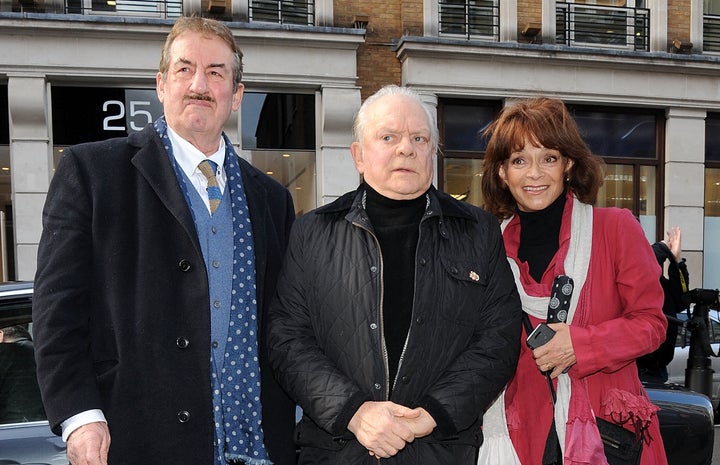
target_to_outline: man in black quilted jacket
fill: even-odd
[[[355,119],[351,152],[357,169],[364,179],[358,189],[298,219],[293,228],[276,298],[269,313],[268,330],[271,363],[281,384],[304,410],[295,438],[301,449],[299,464],[344,464],[382,463],[450,465],[474,464],[482,440],[481,416],[515,371],[519,351],[521,306],[496,220],[481,209],[456,200],[431,186],[439,136],[433,117],[417,93],[404,87],[387,86],[365,101]]]

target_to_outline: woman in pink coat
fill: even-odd
[[[555,332],[547,343],[532,350],[523,341],[517,373],[484,418],[485,443],[480,451],[479,464],[493,463],[535,465],[551,463],[603,465],[607,463],[595,417],[622,424],[643,439],[641,465],[663,465],[667,463],[654,405],[650,403],[638,377],[635,359],[656,349],[664,339],[667,322],[662,312],[663,294],[659,281],[660,269],[638,220],[626,209],[593,207],[603,180],[602,161],[591,153],[561,100],[542,98],[519,102],[505,110],[487,131],[491,136],[485,158],[482,185],[486,208],[502,221],[505,246],[527,316],[526,327],[547,322]],[[558,400],[553,403],[549,382]]]

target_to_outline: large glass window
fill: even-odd
[[[88,87],[74,87],[52,86],[52,116],[53,142],[56,147],[125,136],[131,133],[140,131],[147,125],[162,115],[162,106],[158,100],[155,89],[135,89]]]
[[[441,100],[438,105],[439,125],[442,143],[439,158],[439,188],[456,198],[482,207],[481,179],[482,161],[487,141],[482,136],[483,130],[491,123],[501,106],[500,102],[465,100]]]
[[[629,209],[639,218],[648,239],[651,243],[662,238],[657,237],[658,226],[662,210],[658,208],[658,176],[661,142],[664,135],[663,115],[656,111],[647,112],[624,109],[597,109],[575,106],[569,106],[585,140],[593,153],[604,158],[605,164],[605,175],[604,184],[599,192],[597,205],[603,207],[609,206]]]
[[[639,218],[649,241],[655,242],[662,211],[659,207],[659,166],[664,134],[664,115],[658,111],[641,111],[630,109],[599,109],[568,105],[570,110],[576,120],[582,134],[592,152],[605,160],[605,180],[598,196],[597,206],[611,206],[629,209]],[[481,136],[484,129],[490,124],[500,108],[500,103],[471,100],[448,100],[438,101],[438,118],[442,142],[439,169],[439,187],[459,199],[481,206],[481,171],[486,142]]]
[[[315,115],[314,94],[259,93],[245,92],[241,106],[242,140],[242,156],[289,189],[295,203],[296,211],[301,213],[315,208]],[[53,139],[56,162],[65,147],[80,143],[124,136],[139,131],[162,115],[163,110],[154,89],[92,88],[53,86],[52,91]]]
[[[285,94],[245,92],[241,109],[243,154],[257,167],[276,179],[288,189],[293,197],[297,214],[302,214],[316,207],[315,162],[316,135],[315,128],[315,97],[311,94]]]
[[[706,119],[705,144],[705,170],[704,203],[704,258],[703,283],[702,287],[714,289],[720,288],[720,239],[720,190],[720,113],[709,113]]]

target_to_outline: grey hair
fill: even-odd
[[[396,95],[403,96],[419,104],[424,111],[431,132],[430,135],[431,151],[434,155],[438,151],[439,137],[439,131],[435,120],[435,116],[418,92],[411,88],[394,85],[386,85],[365,100],[362,104],[355,117],[352,128],[352,132],[353,142],[358,142],[361,148],[366,127],[368,109],[380,99],[387,96]]]

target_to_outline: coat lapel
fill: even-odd
[[[144,138],[139,140],[131,136],[130,143],[139,143],[140,149],[132,158],[132,162],[154,191],[159,199],[177,220],[191,239],[197,250],[201,255],[201,250],[193,218],[168,155],[152,125],[148,125],[142,133],[135,135]]]

